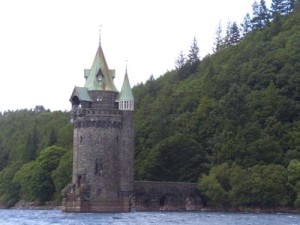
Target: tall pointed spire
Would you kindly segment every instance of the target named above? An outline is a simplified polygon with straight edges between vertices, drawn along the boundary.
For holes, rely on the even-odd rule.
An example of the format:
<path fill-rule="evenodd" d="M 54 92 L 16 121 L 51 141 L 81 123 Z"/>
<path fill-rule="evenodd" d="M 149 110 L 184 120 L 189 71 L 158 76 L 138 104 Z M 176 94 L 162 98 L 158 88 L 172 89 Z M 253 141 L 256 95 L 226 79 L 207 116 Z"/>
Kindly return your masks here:
<path fill-rule="evenodd" d="M 102 49 L 101 44 L 101 27 L 100 25 L 99 32 L 99 45 L 91 67 L 91 69 L 86 69 L 84 75 L 86 79 L 85 86 L 88 90 L 102 90 L 113 91 L 117 92 L 117 90 L 114 84 L 113 80 L 115 73 L 115 71 L 109 69 Z"/>

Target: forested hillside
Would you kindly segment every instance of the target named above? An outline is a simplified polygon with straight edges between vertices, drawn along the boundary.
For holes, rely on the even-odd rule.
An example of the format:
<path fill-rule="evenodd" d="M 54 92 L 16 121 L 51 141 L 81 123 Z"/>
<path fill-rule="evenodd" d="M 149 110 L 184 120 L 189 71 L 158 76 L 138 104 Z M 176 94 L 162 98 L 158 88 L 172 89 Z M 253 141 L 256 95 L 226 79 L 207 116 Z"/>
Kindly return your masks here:
<path fill-rule="evenodd" d="M 71 154 L 72 144 L 72 128 L 69 113 L 57 111 L 53 112 L 46 110 L 41 106 L 38 106 L 30 110 L 22 110 L 5 112 L 0 115 L 0 203 L 6 206 L 12 206 L 21 199 L 28 201 L 37 201 L 42 204 L 47 201 L 55 199 L 60 200 L 60 191 L 70 181 L 72 166 Z"/>
<path fill-rule="evenodd" d="M 274 11 L 267 19 L 260 14 L 253 13 L 253 19 L 248 17 L 248 31 L 241 35 L 235 25 L 230 25 L 224 38 L 216 39 L 215 53 L 197 61 L 194 56 L 199 50 L 194 40 L 188 55 L 180 54 L 176 63 L 177 69 L 167 73 L 156 80 L 151 77 L 145 84 L 140 84 L 133 89 L 136 102 L 136 120 L 135 173 L 136 179 L 179 181 L 197 181 L 200 176 L 199 188 L 209 207 L 230 207 L 241 206 L 248 207 L 300 206 L 300 41 L 300 14 L 297 9 L 292 13 L 281 14 Z M 262 2 L 255 7 L 264 8 Z"/>
<path fill-rule="evenodd" d="M 264 0 L 253 5 L 253 16 L 246 15 L 243 24 L 239 27 L 236 22 L 229 23 L 223 38 L 220 25 L 216 33 L 214 53 L 201 59 L 198 57 L 200 49 L 195 38 L 187 55 L 180 53 L 176 62 L 175 69 L 156 79 L 150 77 L 148 81 L 133 87 L 135 101 L 135 180 L 184 181 L 198 182 L 198 186 L 207 206 L 218 207 L 300 207 L 300 25 L 299 1 L 272 0 L 272 9 L 266 9 Z M 45 202 L 51 200 L 59 200 L 60 190 L 70 181 L 71 171 L 72 128 L 69 122 L 70 116 L 68 112 L 51 112 L 40 106 L 32 110 L 23 110 L 0 113 L 0 203 L 10 207 L 20 200 Z"/>

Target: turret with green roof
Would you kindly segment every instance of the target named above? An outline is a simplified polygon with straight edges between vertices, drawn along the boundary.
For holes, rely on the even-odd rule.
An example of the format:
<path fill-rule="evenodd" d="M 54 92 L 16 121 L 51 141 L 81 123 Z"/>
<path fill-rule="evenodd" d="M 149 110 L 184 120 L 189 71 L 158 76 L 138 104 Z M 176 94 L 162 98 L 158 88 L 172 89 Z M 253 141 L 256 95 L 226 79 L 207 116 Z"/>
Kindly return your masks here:
<path fill-rule="evenodd" d="M 134 110 L 134 99 L 130 85 L 130 83 L 128 78 L 127 67 L 126 70 L 125 75 L 121 91 L 118 96 L 117 100 L 119 103 L 119 109 L 122 110 Z"/>

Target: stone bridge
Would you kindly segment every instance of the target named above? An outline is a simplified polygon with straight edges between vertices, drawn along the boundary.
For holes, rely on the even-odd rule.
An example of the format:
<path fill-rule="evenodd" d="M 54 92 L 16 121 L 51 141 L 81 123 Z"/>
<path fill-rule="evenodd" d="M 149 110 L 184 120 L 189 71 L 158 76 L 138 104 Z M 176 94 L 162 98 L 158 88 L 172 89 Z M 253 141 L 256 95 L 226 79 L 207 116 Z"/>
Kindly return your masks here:
<path fill-rule="evenodd" d="M 197 184 L 193 183 L 173 182 L 168 182 L 138 181 L 134 181 L 134 193 L 131 199 L 131 207 L 132 211 L 156 211 L 160 210 L 171 211 L 195 211 L 199 210 L 203 207 L 201 199 L 197 190 Z"/>

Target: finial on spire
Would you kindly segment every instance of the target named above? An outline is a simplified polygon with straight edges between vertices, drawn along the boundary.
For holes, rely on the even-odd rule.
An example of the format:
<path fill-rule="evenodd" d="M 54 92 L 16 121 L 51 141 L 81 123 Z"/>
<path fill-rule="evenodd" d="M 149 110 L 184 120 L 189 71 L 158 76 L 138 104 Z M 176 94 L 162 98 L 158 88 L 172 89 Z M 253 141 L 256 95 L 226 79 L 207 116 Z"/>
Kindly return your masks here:
<path fill-rule="evenodd" d="M 100 24 L 99 29 L 99 46 L 101 46 L 101 30 L 102 26 Z"/>
<path fill-rule="evenodd" d="M 127 75 L 127 70 L 128 60 L 126 58 L 126 68 L 125 72 Z"/>

